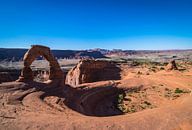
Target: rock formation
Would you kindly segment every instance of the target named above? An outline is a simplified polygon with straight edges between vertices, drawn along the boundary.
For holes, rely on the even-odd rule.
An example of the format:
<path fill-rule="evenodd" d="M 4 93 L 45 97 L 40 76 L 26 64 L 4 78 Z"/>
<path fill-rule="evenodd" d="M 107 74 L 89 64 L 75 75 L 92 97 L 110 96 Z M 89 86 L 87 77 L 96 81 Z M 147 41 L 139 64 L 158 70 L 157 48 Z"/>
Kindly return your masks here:
<path fill-rule="evenodd" d="M 92 60 L 88 59 L 86 60 L 82 60 L 73 68 L 69 71 L 66 77 L 66 82 L 64 83 L 74 86 L 84 83 L 87 83 L 99 81 L 110 80 L 116 80 L 120 79 L 120 69 L 114 63 L 106 61 Z"/>
<path fill-rule="evenodd" d="M 34 77 L 33 76 L 33 72 L 30 66 L 35 59 L 39 56 L 43 56 L 49 63 L 50 68 L 49 81 L 59 80 L 62 81 L 64 76 L 64 75 L 57 61 L 53 55 L 50 50 L 50 48 L 44 46 L 38 45 L 32 45 L 31 49 L 28 50 L 25 54 L 23 59 L 24 61 L 24 67 L 21 72 L 21 74 L 18 80 L 16 81 L 23 82 L 28 81 L 32 81 Z"/>
<path fill-rule="evenodd" d="M 170 62 L 169 63 L 166 67 L 166 70 L 177 70 L 178 69 L 176 64 L 175 60 L 173 60 Z"/>
<path fill-rule="evenodd" d="M 0 83 L 7 82 L 15 81 L 17 79 L 20 74 L 20 70 L 10 69 L 9 70 L 7 69 L 3 70 L 0 70 Z"/>

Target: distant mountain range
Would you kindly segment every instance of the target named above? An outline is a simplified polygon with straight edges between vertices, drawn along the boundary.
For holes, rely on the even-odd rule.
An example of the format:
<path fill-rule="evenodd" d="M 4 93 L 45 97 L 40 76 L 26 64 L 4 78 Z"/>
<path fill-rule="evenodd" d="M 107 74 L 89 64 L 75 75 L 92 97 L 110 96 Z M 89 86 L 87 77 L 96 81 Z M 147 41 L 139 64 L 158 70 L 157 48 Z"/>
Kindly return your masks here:
<path fill-rule="evenodd" d="M 52 52 L 56 58 L 68 58 L 72 59 L 73 58 L 77 59 L 82 58 L 105 58 L 105 57 L 100 51 L 88 50 L 52 50 Z M 11 61 L 9 60 L 16 61 L 22 60 L 23 57 L 25 53 L 26 53 L 28 49 L 15 49 L 9 48 L 11 49 L 4 48 L 0 48 L 0 61 L 4 60 Z"/>
<path fill-rule="evenodd" d="M 165 52 L 172 53 L 183 52 L 188 51 L 192 51 L 192 49 L 184 50 L 127 50 L 115 49 L 111 50 L 96 48 L 98 49 L 80 50 L 52 50 L 52 52 L 56 58 L 68 58 L 72 59 L 73 58 L 77 59 L 82 58 L 104 58 L 112 56 L 122 56 L 133 55 L 142 54 L 159 53 L 167 53 Z M 22 59 L 24 55 L 28 49 L 23 49 L 5 48 L 0 48 L 0 61 L 4 60 L 11 61 L 9 60 L 16 61 L 22 60 Z"/>

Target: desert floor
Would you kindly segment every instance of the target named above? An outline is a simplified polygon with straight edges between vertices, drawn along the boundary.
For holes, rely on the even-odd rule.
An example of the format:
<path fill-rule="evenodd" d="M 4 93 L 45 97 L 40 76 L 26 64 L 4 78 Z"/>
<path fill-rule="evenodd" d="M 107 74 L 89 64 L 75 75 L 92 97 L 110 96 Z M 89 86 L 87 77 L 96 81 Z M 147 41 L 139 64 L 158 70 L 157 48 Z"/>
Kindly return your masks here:
<path fill-rule="evenodd" d="M 92 129 L 104 130 L 108 129 L 113 130 L 121 129 L 130 130 L 178 130 L 182 129 L 187 130 L 191 130 L 192 128 L 192 68 L 189 68 L 185 71 L 174 70 L 170 71 L 160 70 L 156 72 L 147 72 L 146 68 L 129 68 L 121 75 L 123 75 L 121 80 L 113 81 L 103 81 L 92 83 L 82 84 L 75 88 L 67 85 L 59 86 L 55 88 L 49 87 L 42 83 L 32 82 L 28 83 L 16 82 L 9 82 L 0 84 L 0 129 L 44 129 L 56 130 L 57 129 L 67 129 L 71 130 Z M 114 108 L 114 101 L 118 94 L 122 89 L 128 93 L 130 89 L 132 96 L 131 101 L 140 106 L 144 99 L 149 102 L 151 106 L 142 110 L 136 106 L 133 111 L 126 112 L 125 114 Z M 173 93 L 178 88 L 188 91 L 177 95 Z M 129 105 L 129 101 L 125 101 Z"/>

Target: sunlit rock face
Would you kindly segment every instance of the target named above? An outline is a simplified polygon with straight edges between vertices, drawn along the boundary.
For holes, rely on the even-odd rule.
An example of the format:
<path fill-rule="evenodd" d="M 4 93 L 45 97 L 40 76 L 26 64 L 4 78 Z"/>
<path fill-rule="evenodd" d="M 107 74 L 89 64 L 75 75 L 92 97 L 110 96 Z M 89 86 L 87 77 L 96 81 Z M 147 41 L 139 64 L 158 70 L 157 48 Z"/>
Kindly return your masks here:
<path fill-rule="evenodd" d="M 66 77 L 66 84 L 73 85 L 71 86 L 76 86 L 83 83 L 87 83 L 99 81 L 111 80 L 115 80 L 120 79 L 120 69 L 115 65 L 117 64 L 110 62 L 106 61 L 92 60 L 88 59 L 86 60 L 82 60 L 73 68 L 69 71 Z"/>
<path fill-rule="evenodd" d="M 48 79 L 52 81 L 55 80 L 63 80 L 64 75 L 59 65 L 59 64 L 51 52 L 50 48 L 49 48 L 45 46 L 37 45 L 33 45 L 25 54 L 23 59 L 24 63 L 24 67 L 21 72 L 21 74 L 18 80 L 16 81 L 23 82 L 28 81 L 32 81 L 34 79 L 34 75 L 32 70 L 30 66 L 35 59 L 39 56 L 43 56 L 49 63 L 50 70 L 49 71 L 49 75 Z"/>
<path fill-rule="evenodd" d="M 166 70 L 170 71 L 171 70 L 178 70 L 175 60 L 173 60 L 170 62 L 169 63 L 166 67 Z"/>

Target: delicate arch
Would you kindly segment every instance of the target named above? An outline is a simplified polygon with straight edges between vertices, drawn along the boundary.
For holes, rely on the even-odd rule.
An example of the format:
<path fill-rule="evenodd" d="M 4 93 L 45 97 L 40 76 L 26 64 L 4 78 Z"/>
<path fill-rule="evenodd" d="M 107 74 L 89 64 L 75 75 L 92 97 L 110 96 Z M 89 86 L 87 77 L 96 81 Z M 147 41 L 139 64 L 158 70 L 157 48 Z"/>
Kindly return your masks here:
<path fill-rule="evenodd" d="M 33 73 L 31 68 L 30 67 L 30 66 L 35 59 L 40 56 L 43 56 L 49 63 L 50 69 L 49 80 L 63 79 L 63 73 L 59 65 L 59 64 L 51 52 L 49 47 L 38 45 L 32 45 L 31 49 L 28 50 L 25 54 L 23 59 L 24 61 L 24 67 L 21 72 L 21 74 L 18 80 L 16 80 L 22 82 L 26 81 L 30 81 L 33 80 Z"/>

